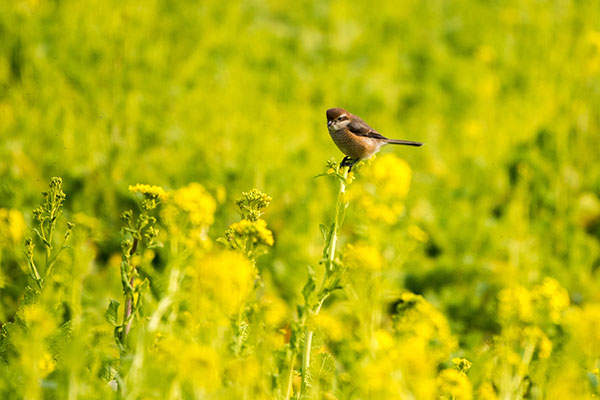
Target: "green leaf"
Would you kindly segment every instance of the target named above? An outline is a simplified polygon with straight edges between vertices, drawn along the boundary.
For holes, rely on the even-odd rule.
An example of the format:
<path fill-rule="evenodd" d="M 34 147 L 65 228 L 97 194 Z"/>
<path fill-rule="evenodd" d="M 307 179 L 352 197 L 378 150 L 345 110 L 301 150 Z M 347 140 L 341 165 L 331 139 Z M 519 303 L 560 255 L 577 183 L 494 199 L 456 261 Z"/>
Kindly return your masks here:
<path fill-rule="evenodd" d="M 331 389 L 332 387 L 335 374 L 335 362 L 333 357 L 327 351 L 316 355 L 310 367 L 311 371 L 310 372 L 313 381 L 313 385 L 318 385 L 320 391 L 326 391 Z"/>
<path fill-rule="evenodd" d="M 323 237 L 324 241 L 328 242 L 328 238 L 330 230 L 330 227 L 324 224 L 320 224 L 320 230 Z"/>
<path fill-rule="evenodd" d="M 119 325 L 118 320 L 118 310 L 120 303 L 116 300 L 111 299 L 110 302 L 109 306 L 104 315 L 106 319 L 110 324 L 114 326 L 118 326 Z"/>
<path fill-rule="evenodd" d="M 316 290 L 316 274 L 314 268 L 310 265 L 307 266 L 308 276 L 307 281 L 302 291 L 303 296 L 305 300 L 305 305 L 306 303 L 309 307 L 314 303 L 314 299 Z"/>

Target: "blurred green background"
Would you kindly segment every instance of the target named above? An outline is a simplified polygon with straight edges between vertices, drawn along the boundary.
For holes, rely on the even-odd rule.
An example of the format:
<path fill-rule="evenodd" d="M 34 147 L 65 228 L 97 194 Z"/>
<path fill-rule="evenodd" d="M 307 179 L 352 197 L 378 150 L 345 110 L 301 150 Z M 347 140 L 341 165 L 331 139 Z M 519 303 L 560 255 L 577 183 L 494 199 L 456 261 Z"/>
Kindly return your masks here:
<path fill-rule="evenodd" d="M 596 1 L 351 1 L 203 1 L 0 1 L 0 208 L 19 210 L 30 224 L 31 211 L 52 176 L 62 176 L 67 197 L 65 215 L 89 226 L 94 268 L 101 272 L 88 278 L 99 293 L 120 293 L 118 278 L 102 281 L 109 258 L 119 251 L 119 214 L 133 204 L 127 186 L 140 182 L 174 188 L 198 181 L 214 195 L 225 192 L 209 235 L 216 239 L 236 217 L 232 205 L 239 193 L 256 186 L 274 198 L 265 216 L 275 236 L 275 246 L 258 264 L 278 293 L 291 304 L 297 302 L 306 277 L 306 265 L 318 261 L 323 246 L 318 224 L 331 218 L 335 189 L 325 179 L 314 179 L 331 157 L 342 158 L 326 131 L 325 109 L 343 106 L 388 137 L 424 141 L 423 148 L 386 147 L 382 153 L 394 153 L 411 164 L 412 182 L 403 216 L 391 225 L 368 221 L 352 202 L 342 242 L 357 239 L 375 244 L 383 253 L 395 285 L 423 295 L 446 315 L 463 348 L 473 349 L 499 330 L 496 312 L 498 290 L 516 285 L 531 287 L 550 275 L 568 290 L 574 306 L 599 303 L 600 241 L 600 4 Z M 1 271 L 2 323 L 10 319 L 26 278 L 19 243 L 5 244 Z M 416 227 L 426 234 L 415 241 L 407 228 Z"/>

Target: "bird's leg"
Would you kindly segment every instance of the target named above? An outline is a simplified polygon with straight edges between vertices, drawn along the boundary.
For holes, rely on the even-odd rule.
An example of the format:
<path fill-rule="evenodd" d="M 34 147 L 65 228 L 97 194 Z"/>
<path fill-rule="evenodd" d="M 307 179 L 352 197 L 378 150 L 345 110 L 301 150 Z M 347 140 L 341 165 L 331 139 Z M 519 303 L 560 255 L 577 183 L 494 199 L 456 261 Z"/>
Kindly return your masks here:
<path fill-rule="evenodd" d="M 353 166 L 359 161 L 360 161 L 360 158 L 352 159 L 351 157 L 347 156 L 345 156 L 340 165 L 342 167 L 346 166 L 349 167 L 348 172 L 350 172 Z"/>
<path fill-rule="evenodd" d="M 351 172 L 352 169 L 355 164 L 359 161 L 360 161 L 360 158 L 358 158 L 354 159 L 348 166 L 349 166 L 348 172 Z"/>

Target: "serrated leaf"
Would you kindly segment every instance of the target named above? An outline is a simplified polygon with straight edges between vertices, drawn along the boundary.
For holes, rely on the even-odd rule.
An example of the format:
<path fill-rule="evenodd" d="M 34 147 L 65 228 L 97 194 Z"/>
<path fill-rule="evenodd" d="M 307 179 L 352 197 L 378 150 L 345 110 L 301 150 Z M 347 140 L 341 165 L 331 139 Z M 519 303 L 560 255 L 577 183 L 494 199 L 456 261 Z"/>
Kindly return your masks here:
<path fill-rule="evenodd" d="M 21 307 L 27 305 L 34 304 L 37 302 L 37 298 L 39 294 L 39 291 L 34 289 L 29 286 L 28 285 L 25 289 L 23 300 L 22 300 L 20 305 Z"/>
<path fill-rule="evenodd" d="M 313 299 L 315 295 L 316 285 L 316 274 L 314 269 L 312 266 L 308 265 L 307 269 L 308 275 L 307 281 L 302 291 L 303 296 L 307 305 L 311 305 L 313 303 L 312 299 Z"/>
<path fill-rule="evenodd" d="M 110 324 L 114 326 L 118 326 L 119 325 L 118 320 L 118 309 L 120 304 L 117 300 L 111 299 L 108 307 L 104 315 L 106 319 Z"/>
<path fill-rule="evenodd" d="M 318 386 L 320 391 L 326 391 L 332 388 L 335 375 L 335 361 L 332 355 L 326 352 L 318 354 L 314 357 L 310 367 L 312 380 L 314 386 Z"/>
<path fill-rule="evenodd" d="M 329 226 L 328 226 L 324 224 L 320 224 L 319 227 L 324 240 L 325 241 L 327 242 L 328 237 L 330 230 Z"/>

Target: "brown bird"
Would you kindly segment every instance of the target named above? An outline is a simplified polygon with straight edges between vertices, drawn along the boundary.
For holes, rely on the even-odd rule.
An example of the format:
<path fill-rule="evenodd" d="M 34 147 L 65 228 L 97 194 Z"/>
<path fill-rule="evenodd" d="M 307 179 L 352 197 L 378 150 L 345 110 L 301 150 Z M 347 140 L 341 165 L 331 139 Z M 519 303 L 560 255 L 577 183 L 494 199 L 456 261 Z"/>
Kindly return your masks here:
<path fill-rule="evenodd" d="M 327 116 L 329 133 L 337 147 L 346 155 L 341 164 L 343 166 L 348 166 L 350 171 L 352 166 L 362 159 L 368 159 L 380 150 L 384 145 L 393 144 L 415 146 L 422 146 L 424 143 L 404 140 L 388 139 L 373 129 L 359 117 L 350 113 L 342 108 L 332 108 L 327 110 L 326 114 Z"/>

